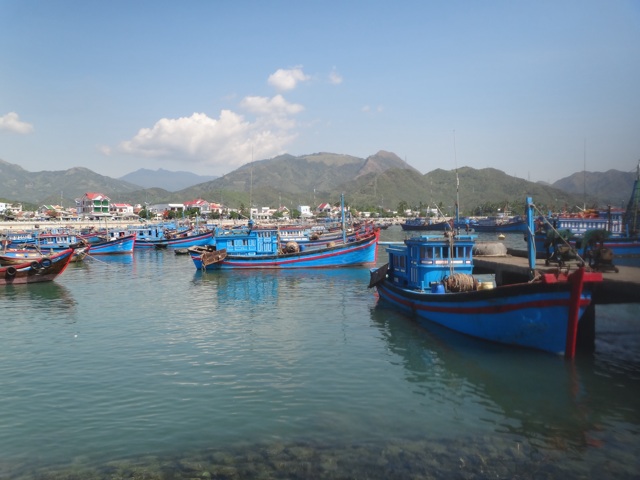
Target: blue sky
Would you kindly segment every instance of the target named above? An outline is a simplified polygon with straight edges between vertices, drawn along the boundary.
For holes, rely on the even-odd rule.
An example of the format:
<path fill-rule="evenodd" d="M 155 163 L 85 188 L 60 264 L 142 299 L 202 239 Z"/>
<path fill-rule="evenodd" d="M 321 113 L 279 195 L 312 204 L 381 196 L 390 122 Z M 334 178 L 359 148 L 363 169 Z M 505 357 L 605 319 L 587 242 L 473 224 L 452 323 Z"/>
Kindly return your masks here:
<path fill-rule="evenodd" d="M 496 168 L 522 179 L 552 181 L 578 171 L 635 170 L 640 154 L 640 1 L 371 1 L 178 1 L 0 0 L 0 158 L 30 171 L 61 170 L 81 166 L 114 178 L 142 168 L 192 171 L 203 175 L 223 175 L 246 163 L 288 153 L 295 156 L 327 151 L 365 158 L 381 150 L 392 151 L 422 172 L 459 167 Z"/>

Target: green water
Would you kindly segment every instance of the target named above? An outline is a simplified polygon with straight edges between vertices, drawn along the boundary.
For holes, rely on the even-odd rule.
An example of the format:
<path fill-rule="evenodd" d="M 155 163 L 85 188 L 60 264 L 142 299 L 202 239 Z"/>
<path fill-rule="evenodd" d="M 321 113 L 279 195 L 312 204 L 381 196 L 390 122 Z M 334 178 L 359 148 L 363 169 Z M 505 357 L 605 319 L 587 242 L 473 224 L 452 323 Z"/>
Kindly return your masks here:
<path fill-rule="evenodd" d="M 597 352 L 568 363 L 555 356 L 495 346 L 436 329 L 423 330 L 408 318 L 377 305 L 373 292 L 367 289 L 367 268 L 278 272 L 197 272 L 189 258 L 169 251 L 144 251 L 122 257 L 102 257 L 72 266 L 53 283 L 5 288 L 0 294 L 0 478 L 624 478 L 637 478 L 639 471 L 640 398 L 639 305 L 597 308 Z M 399 230 L 388 229 L 381 240 L 398 240 Z"/>

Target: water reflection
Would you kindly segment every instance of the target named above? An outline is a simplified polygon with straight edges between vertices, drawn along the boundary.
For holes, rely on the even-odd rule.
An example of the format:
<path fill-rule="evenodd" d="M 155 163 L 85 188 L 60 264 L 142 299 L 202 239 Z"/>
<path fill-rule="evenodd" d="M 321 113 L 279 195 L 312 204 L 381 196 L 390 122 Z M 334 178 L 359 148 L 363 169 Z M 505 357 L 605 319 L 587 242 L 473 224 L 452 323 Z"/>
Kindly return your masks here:
<path fill-rule="evenodd" d="M 0 302 L 2 302 L 4 310 L 14 307 L 26 311 L 33 309 L 59 311 L 65 313 L 75 310 L 77 303 L 70 289 L 56 282 L 45 282 L 26 285 L 8 285 L 4 288 L 0 290 Z M 2 315 L 8 318 L 10 315 Z"/>
<path fill-rule="evenodd" d="M 279 270 L 248 270 L 195 272 L 192 281 L 193 285 L 215 295 L 219 302 L 247 302 L 253 304 L 276 304 L 279 295 L 293 294 L 318 298 L 326 297 L 332 303 L 332 299 L 341 298 L 350 291 L 367 292 L 361 287 L 366 286 L 369 273 L 367 269 L 349 268 L 339 269 Z"/>
<path fill-rule="evenodd" d="M 606 434 L 606 424 L 615 421 L 607 416 L 612 412 L 627 411 L 624 420 L 632 423 L 635 430 L 640 424 L 634 396 L 638 393 L 637 382 L 609 372 L 603 377 L 601 364 L 598 372 L 594 372 L 592 357 L 569 362 L 560 357 L 486 343 L 456 333 L 438 326 L 425 330 L 410 320 L 380 306 L 371 309 L 371 319 L 383 336 L 392 352 L 400 358 L 405 369 L 407 381 L 415 383 L 418 389 L 438 391 L 445 387 L 482 407 L 486 413 L 478 421 L 491 423 L 495 432 L 519 435 L 527 439 L 532 445 L 545 449 L 583 449 L 590 446 L 599 445 Z M 617 399 L 609 399 L 609 393 L 618 389 Z M 495 412 L 501 414 L 496 421 Z M 618 388 L 621 381 L 625 387 Z"/>
<path fill-rule="evenodd" d="M 83 262 L 85 265 L 88 264 L 133 264 L 134 260 L 134 253 L 124 254 L 104 255 L 92 256 L 90 255 L 85 258 Z"/>

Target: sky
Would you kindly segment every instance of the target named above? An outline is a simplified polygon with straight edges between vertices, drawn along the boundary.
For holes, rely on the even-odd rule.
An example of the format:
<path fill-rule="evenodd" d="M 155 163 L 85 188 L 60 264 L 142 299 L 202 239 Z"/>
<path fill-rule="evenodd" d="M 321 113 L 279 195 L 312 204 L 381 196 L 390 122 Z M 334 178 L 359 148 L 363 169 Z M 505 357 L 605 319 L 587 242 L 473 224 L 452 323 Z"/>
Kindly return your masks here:
<path fill-rule="evenodd" d="M 84 167 L 115 179 L 141 168 L 191 172 L 201 175 L 224 175 L 249 162 L 288 153 L 295 156 L 328 152 L 365 158 L 382 150 L 393 152 L 421 172 L 462 167 L 493 168 L 526 180 L 553 182 L 578 171 L 635 170 L 640 158 L 640 0 L 392 1 L 144 0 L 0 0 L 0 159 L 33 172 Z"/>

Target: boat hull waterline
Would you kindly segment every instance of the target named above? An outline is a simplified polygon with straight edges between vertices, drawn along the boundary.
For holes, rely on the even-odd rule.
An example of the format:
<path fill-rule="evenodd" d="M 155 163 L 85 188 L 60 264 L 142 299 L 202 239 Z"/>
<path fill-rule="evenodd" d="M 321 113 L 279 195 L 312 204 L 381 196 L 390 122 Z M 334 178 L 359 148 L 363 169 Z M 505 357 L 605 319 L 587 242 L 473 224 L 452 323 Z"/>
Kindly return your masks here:
<path fill-rule="evenodd" d="M 506 286 L 489 290 L 480 290 L 472 292 L 439 294 L 412 292 L 384 282 L 375 285 L 382 300 L 407 313 L 414 314 L 423 326 L 427 326 L 430 321 L 464 334 L 490 341 L 511 345 L 536 349 L 558 354 L 565 353 L 571 306 L 573 283 L 567 282 L 556 283 L 552 287 L 544 283 Z M 578 318 L 582 318 L 591 301 L 591 292 L 589 288 L 583 288 L 578 304 L 579 308 Z"/>
<path fill-rule="evenodd" d="M 35 260 L 23 263 L 23 264 L 0 267 L 0 285 L 13 285 L 37 283 L 51 281 L 59 275 L 65 270 L 72 258 L 74 251 L 73 249 L 68 249 L 37 261 Z"/>
<path fill-rule="evenodd" d="M 254 269 L 258 268 L 267 269 L 318 268 L 326 268 L 373 265 L 377 260 L 377 244 L 379 236 L 379 230 L 364 239 L 353 242 L 325 248 L 313 249 L 307 249 L 297 253 L 265 255 L 228 255 L 218 263 L 206 265 L 204 270 L 229 269 Z M 203 269 L 201 253 L 194 249 L 189 252 L 197 269 Z"/>

